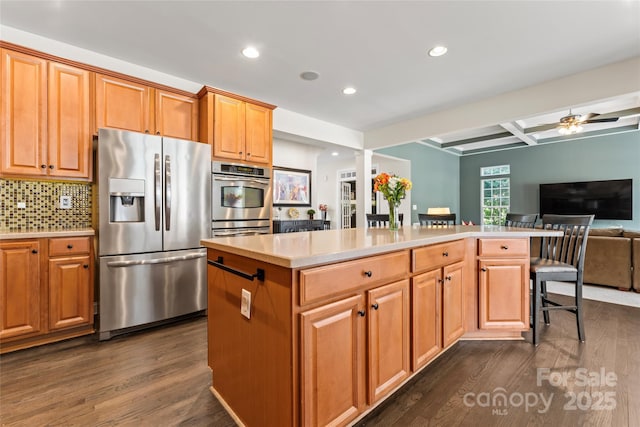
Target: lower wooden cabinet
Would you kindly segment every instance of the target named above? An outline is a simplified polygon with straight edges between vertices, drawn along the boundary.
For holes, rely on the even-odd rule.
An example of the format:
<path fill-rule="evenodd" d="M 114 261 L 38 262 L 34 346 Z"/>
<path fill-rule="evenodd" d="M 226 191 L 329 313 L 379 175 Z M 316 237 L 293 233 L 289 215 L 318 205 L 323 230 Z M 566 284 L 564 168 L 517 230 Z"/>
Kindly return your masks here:
<path fill-rule="evenodd" d="M 484 238 L 478 240 L 478 325 L 481 330 L 500 330 L 523 331 L 529 329 L 529 282 L 529 238 L 495 239 Z"/>
<path fill-rule="evenodd" d="M 410 374 L 410 315 L 409 280 L 404 280 L 375 288 L 354 296 L 301 313 L 301 365 L 302 418 L 304 426 L 329 425 L 342 425 L 355 418 L 365 406 L 365 385 L 369 386 L 367 403 L 373 404 L 403 382 Z"/>
<path fill-rule="evenodd" d="M 0 343 L 4 343 L 8 339 L 25 336 L 32 336 L 42 332 L 42 321 L 41 316 L 43 309 L 41 294 L 40 244 L 39 240 L 26 240 L 24 241 L 8 241 L 0 242 Z"/>
<path fill-rule="evenodd" d="M 525 330 L 529 329 L 529 259 L 507 259 L 479 260 L 479 329 L 506 329 Z"/>
<path fill-rule="evenodd" d="M 93 286 L 91 246 L 89 237 L 73 237 L 65 238 L 15 240 L 0 242 L 0 353 L 6 352 L 77 336 L 93 333 Z"/>
<path fill-rule="evenodd" d="M 438 269 L 429 272 L 420 274 L 412 278 L 412 367 L 414 371 L 423 366 L 439 354 L 442 349 L 442 271 Z"/>
<path fill-rule="evenodd" d="M 49 330 L 55 330 L 92 323 L 92 302 L 89 298 L 91 294 L 90 269 L 90 260 L 89 255 L 85 256 L 55 259 L 49 259 Z"/>
<path fill-rule="evenodd" d="M 403 382 L 410 375 L 410 315 L 409 280 L 404 280 L 376 288 L 367 292 L 369 318 L 368 323 L 368 365 L 369 403 L 374 403 Z"/>
<path fill-rule="evenodd" d="M 365 296 L 361 294 L 305 312 L 301 314 L 301 343 L 300 347 L 301 373 L 301 410 L 302 426 L 343 425 L 357 416 L 365 405 L 365 365 L 366 361 L 365 336 L 366 319 L 364 315 Z"/>
<path fill-rule="evenodd" d="M 459 262 L 443 268 L 443 295 L 442 304 L 443 308 L 442 317 L 443 341 L 443 347 L 447 347 L 452 344 L 464 334 L 463 272 L 464 266 L 464 262 Z"/>

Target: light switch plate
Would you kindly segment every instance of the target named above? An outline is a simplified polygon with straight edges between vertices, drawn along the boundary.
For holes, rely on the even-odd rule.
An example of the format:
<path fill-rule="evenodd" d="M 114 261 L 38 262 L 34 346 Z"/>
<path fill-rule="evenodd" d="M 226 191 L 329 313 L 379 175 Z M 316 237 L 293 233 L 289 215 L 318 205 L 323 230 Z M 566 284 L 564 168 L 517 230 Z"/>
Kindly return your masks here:
<path fill-rule="evenodd" d="M 60 196 L 60 209 L 70 209 L 71 207 L 71 203 L 72 199 L 71 196 Z"/>
<path fill-rule="evenodd" d="M 251 311 L 251 292 L 245 289 L 242 289 L 241 302 L 241 314 L 248 319 L 250 319 Z"/>

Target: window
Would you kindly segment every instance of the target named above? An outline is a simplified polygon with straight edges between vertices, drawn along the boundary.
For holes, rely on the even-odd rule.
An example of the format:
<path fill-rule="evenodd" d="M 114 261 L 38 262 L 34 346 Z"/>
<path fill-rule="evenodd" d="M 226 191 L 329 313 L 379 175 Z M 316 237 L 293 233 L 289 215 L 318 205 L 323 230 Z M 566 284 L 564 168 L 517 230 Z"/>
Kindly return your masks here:
<path fill-rule="evenodd" d="M 487 225 L 503 225 L 506 218 L 506 215 L 510 207 L 510 179 L 508 175 L 510 174 L 510 165 L 501 165 L 481 168 L 481 177 L 491 177 L 489 178 L 481 179 L 481 196 L 482 224 Z"/>

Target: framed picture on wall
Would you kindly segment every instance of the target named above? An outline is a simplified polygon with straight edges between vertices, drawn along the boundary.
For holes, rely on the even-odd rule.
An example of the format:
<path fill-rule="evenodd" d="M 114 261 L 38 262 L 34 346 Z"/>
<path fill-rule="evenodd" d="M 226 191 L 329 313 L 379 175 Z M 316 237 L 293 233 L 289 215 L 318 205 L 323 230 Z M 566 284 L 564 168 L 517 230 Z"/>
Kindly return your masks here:
<path fill-rule="evenodd" d="M 295 169 L 273 166 L 273 206 L 298 206 L 302 207 L 311 206 L 311 170 Z"/>

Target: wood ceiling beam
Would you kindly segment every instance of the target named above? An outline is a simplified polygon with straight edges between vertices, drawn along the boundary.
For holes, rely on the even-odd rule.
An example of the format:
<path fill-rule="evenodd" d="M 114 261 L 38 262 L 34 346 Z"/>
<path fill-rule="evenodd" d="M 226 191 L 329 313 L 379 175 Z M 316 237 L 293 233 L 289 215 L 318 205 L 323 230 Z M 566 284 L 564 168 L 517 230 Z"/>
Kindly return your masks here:
<path fill-rule="evenodd" d="M 525 133 L 523 128 L 515 122 L 506 122 L 499 125 L 524 142 L 528 145 L 537 145 L 536 139 L 530 136 Z"/>
<path fill-rule="evenodd" d="M 499 133 L 487 135 L 466 139 L 448 142 L 440 144 L 440 148 L 449 148 L 458 146 L 471 144 L 479 142 L 502 139 L 514 136 L 511 132 L 503 132 Z"/>

